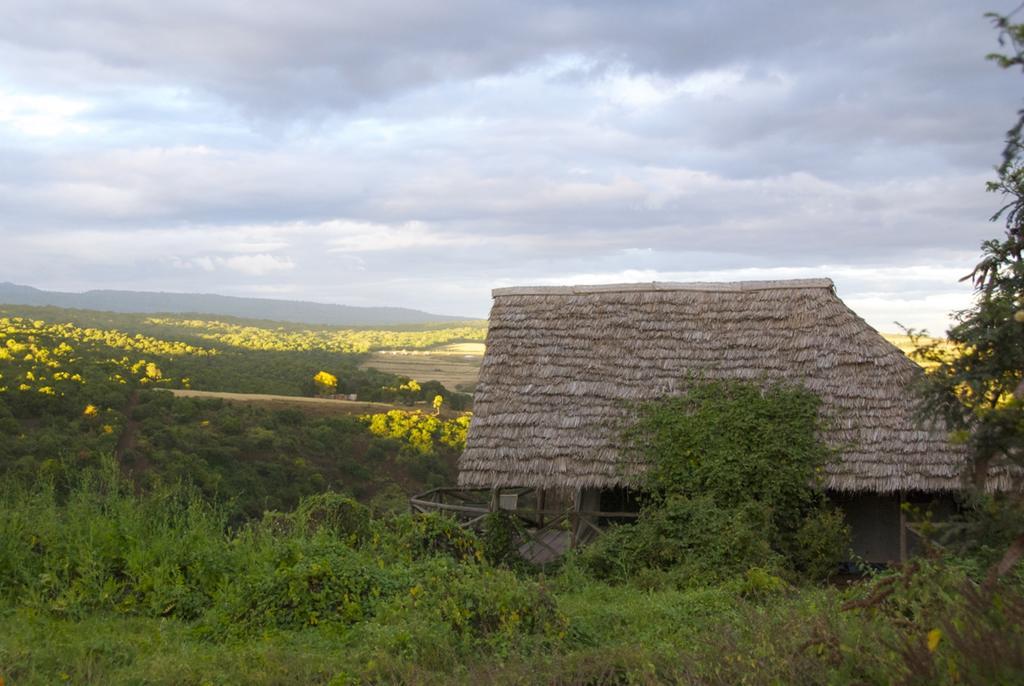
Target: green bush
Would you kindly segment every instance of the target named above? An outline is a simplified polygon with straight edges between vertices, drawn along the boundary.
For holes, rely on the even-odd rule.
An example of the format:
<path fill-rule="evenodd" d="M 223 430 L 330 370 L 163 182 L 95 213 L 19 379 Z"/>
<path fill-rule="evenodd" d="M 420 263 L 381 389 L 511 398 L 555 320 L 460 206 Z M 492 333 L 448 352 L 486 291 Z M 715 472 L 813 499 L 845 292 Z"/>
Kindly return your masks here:
<path fill-rule="evenodd" d="M 786 590 L 788 586 L 783 579 L 760 567 L 751 567 L 745 573 L 741 588 L 742 596 L 749 598 L 762 598 L 778 594 Z"/>
<path fill-rule="evenodd" d="M 144 497 L 136 496 L 109 460 L 100 468 L 84 472 L 64 495 L 51 483 L 42 483 L 30 489 L 9 485 L 0 503 L 0 595 L 55 613 L 77 616 L 100 608 L 122 613 L 193 618 L 201 614 L 219 585 L 240 564 L 236 549 L 226 543 L 226 516 L 186 487 L 164 487 Z"/>
<path fill-rule="evenodd" d="M 222 589 L 204 622 L 204 632 L 211 637 L 243 636 L 257 634 L 266 629 L 295 629 L 323 624 L 333 626 L 353 624 L 373 615 L 380 598 L 394 594 L 402 582 L 370 556 L 338 542 L 320 543 L 316 545 L 289 544 L 280 549 L 278 562 L 271 570 L 256 565 L 229 586 Z"/>
<path fill-rule="evenodd" d="M 771 526 L 765 510 L 756 503 L 744 503 L 732 508 L 724 508 L 717 505 L 711 496 L 689 497 L 676 494 L 663 500 L 659 506 L 646 509 L 636 524 L 616 527 L 581 552 L 579 561 L 599 578 L 624 582 L 647 569 L 671 571 L 671 577 L 679 586 L 694 586 L 725 579 L 742 573 L 753 566 L 777 568 L 782 561 L 770 546 L 763 533 Z"/>
<path fill-rule="evenodd" d="M 625 432 L 629 446 L 649 465 L 641 485 L 650 497 L 636 524 L 614 529 L 582 553 L 581 562 L 600 578 L 623 581 L 649 570 L 671 570 L 670 576 L 680 585 L 700 584 L 742 574 L 754 566 L 821 579 L 829 574 L 847 551 L 847 532 L 838 511 L 828 509 L 822 489 L 815 487 L 830 452 L 819 438 L 818 398 L 802 388 L 731 381 L 695 383 L 685 395 L 640 405 L 635 423 Z"/>
<path fill-rule="evenodd" d="M 295 512 L 295 518 L 300 528 L 309 534 L 325 531 L 354 543 L 362 541 L 368 536 L 370 529 L 370 510 L 350 497 L 331 492 L 306 497 L 300 502 Z"/>
<path fill-rule="evenodd" d="M 393 655 L 429 662 L 434 669 L 449 666 L 444 660 L 463 659 L 483 649 L 505 653 L 539 639 L 550 644 L 562 641 L 568 628 L 567 620 L 559 610 L 553 596 L 539 583 L 519 578 L 512 572 L 481 565 L 463 565 L 446 558 L 435 558 L 416 565 L 415 582 L 405 593 L 395 596 L 381 611 L 379 616 L 368 628 L 378 646 Z"/>
<path fill-rule="evenodd" d="M 840 510 L 823 505 L 820 509 L 810 511 L 799 526 L 793 539 L 794 546 L 789 552 L 789 557 L 798 572 L 810 579 L 825 579 L 834 573 L 840 563 L 847 559 L 849 553 L 850 533 L 849 528 Z"/>
<path fill-rule="evenodd" d="M 529 565 L 519 553 L 519 548 L 524 539 L 524 527 L 514 515 L 506 511 L 498 511 L 487 514 L 483 520 L 479 536 L 483 547 L 485 559 L 492 564 L 524 570 L 528 569 Z"/>
<path fill-rule="evenodd" d="M 424 514 L 403 514 L 385 519 L 379 524 L 375 538 L 377 548 L 385 554 L 411 560 L 417 560 L 435 556 L 447 556 L 459 562 L 479 562 L 484 560 L 484 550 L 481 541 L 471 532 L 460 526 L 453 518 L 437 513 Z"/>
<path fill-rule="evenodd" d="M 816 500 L 814 491 L 807 486 L 819 481 L 820 472 L 831 453 L 818 437 L 820 400 L 804 388 L 770 384 L 763 388 L 756 383 L 733 381 L 694 383 L 686 394 L 644 404 L 639 409 L 637 421 L 625 434 L 631 445 L 649 463 L 643 485 L 656 498 L 674 494 L 712 496 L 720 506 L 730 506 L 741 499 L 769 503 L 777 520 L 795 519 Z"/>
<path fill-rule="evenodd" d="M 878 646 L 877 653 L 891 656 L 885 669 L 893 681 L 898 677 L 907 684 L 1008 684 L 1024 682 L 1024 601 L 1020 579 L 1009 578 L 988 587 L 970 576 L 975 565 L 957 560 L 933 560 L 917 558 L 910 564 L 878 575 L 869 582 L 851 590 L 845 608 L 859 620 L 871 619 L 877 630 L 871 640 Z"/>
<path fill-rule="evenodd" d="M 975 558 L 983 565 L 995 564 L 1024 529 L 1024 501 L 1012 493 L 995 495 L 972 492 L 962 495 L 963 507 L 960 515 L 938 525 L 931 523 L 927 513 L 922 518 L 918 512 L 915 519 L 923 518 L 926 524 L 924 530 L 941 545 L 963 556 Z"/>

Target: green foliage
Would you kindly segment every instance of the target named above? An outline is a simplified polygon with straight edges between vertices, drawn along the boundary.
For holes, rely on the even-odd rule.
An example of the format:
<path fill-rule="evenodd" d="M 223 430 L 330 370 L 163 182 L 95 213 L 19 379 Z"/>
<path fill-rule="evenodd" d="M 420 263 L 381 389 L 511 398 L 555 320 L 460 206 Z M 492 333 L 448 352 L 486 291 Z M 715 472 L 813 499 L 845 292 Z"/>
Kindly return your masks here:
<path fill-rule="evenodd" d="M 989 494 L 971 491 L 961 496 L 959 515 L 941 523 L 932 523 L 925 515 L 926 531 L 930 540 L 944 549 L 952 551 L 976 561 L 980 568 L 986 568 L 998 562 L 1008 548 L 1024 529 L 1024 509 L 1015 494 Z"/>
<path fill-rule="evenodd" d="M 64 493 L 52 483 L 42 483 L 31 489 L 7 482 L 0 509 L 0 598 L 15 599 L 42 610 L 75 617 L 100 609 L 135 614 L 192 618 L 200 614 L 225 576 L 239 563 L 232 548 L 226 546 L 224 534 L 225 514 L 203 501 L 192 489 L 162 488 L 140 501 L 108 461 L 102 469 L 88 471 Z"/>
<path fill-rule="evenodd" d="M 464 441 L 467 419 L 428 418 L 436 425 L 411 449 L 422 459 L 410 460 L 399 442 L 375 441 L 358 419 L 345 416 L 316 417 L 296 410 L 271 411 L 261 407 L 176 397 L 147 390 L 155 386 L 188 386 L 218 390 L 313 394 L 314 374 L 328 368 L 340 375 L 339 390 L 368 399 L 398 393 L 384 390 L 401 382 L 395 376 L 358 368 L 360 356 L 328 351 L 290 333 L 281 340 L 296 342 L 296 349 L 213 348 L 191 327 L 152 323 L 139 316 L 45 309 L 26 313 L 63 317 L 59 320 L 0 315 L 0 473 L 30 482 L 41 477 L 58 477 L 95 465 L 102 455 L 113 453 L 141 487 L 150 488 L 184 479 L 193 483 L 206 495 L 231 504 L 233 521 L 257 517 L 266 509 L 292 509 L 302 497 L 330 489 L 345 490 L 358 499 L 369 500 L 384 490 L 414 492 L 452 480 L 455 456 Z M 439 384 L 425 381 L 420 390 L 447 393 Z M 425 332 L 399 332 L 411 341 Z M 405 440 L 414 434 L 399 432 Z"/>
<path fill-rule="evenodd" d="M 982 246 L 986 256 L 999 266 L 979 289 L 973 308 L 956 314 L 956 324 L 947 332 L 947 337 L 957 348 L 958 354 L 952 357 L 937 357 L 933 346 L 923 346 L 916 354 L 923 359 L 933 359 L 937 362 L 925 378 L 922 391 L 925 400 L 924 415 L 942 416 L 949 428 L 967 444 L 975 461 L 977 475 L 983 474 L 990 463 L 998 459 L 1024 460 L 1024 397 L 1014 397 L 1024 379 L 1024 315 L 1018 320 L 1017 313 L 1024 312 L 1024 263 L 1018 258 L 1008 260 L 1002 255 L 1008 248 L 992 240 Z M 1019 241 L 1014 236 L 1007 241 Z"/>
<path fill-rule="evenodd" d="M 788 586 L 783 579 L 760 567 L 751 567 L 745 573 L 741 592 L 743 596 L 750 598 L 763 598 L 780 593 L 786 590 Z"/>
<path fill-rule="evenodd" d="M 1006 579 L 985 595 L 973 578 L 976 566 L 925 561 L 848 588 L 791 586 L 771 567 L 751 566 L 726 583 L 680 588 L 670 580 L 658 587 L 633 581 L 613 586 L 588 578 L 571 559 L 553 579 L 531 580 L 488 564 L 475 537 L 443 518 L 409 516 L 369 521 L 366 538 L 345 535 L 364 512 L 335 493 L 306 500 L 296 511 L 267 514 L 261 521 L 231 532 L 223 515 L 180 487 L 141 495 L 109 468 L 60 487 L 44 483 L 30 490 L 7 484 L 0 506 L 0 677 L 15 684 L 340 683 L 698 683 L 721 684 L 762 683 L 1018 683 L 1024 674 L 1024 608 L 1021 578 Z M 694 506 L 679 506 L 689 517 L 699 516 Z"/>
<path fill-rule="evenodd" d="M 966 572 L 967 567 L 947 562 L 918 559 L 912 564 L 876 577 L 870 584 L 856 590 L 846 608 L 880 620 L 886 631 L 880 638 L 893 657 L 888 668 L 893 675 L 902 675 L 906 683 L 1018 683 L 1024 675 L 1024 602 L 1019 579 L 1009 583 L 1003 582 L 987 590 Z"/>
<path fill-rule="evenodd" d="M 644 484 L 651 497 L 636 525 L 617 528 L 586 549 L 580 560 L 601 578 L 623 581 L 648 570 L 670 571 L 676 584 L 691 585 L 732 577 L 756 566 L 823 578 L 833 571 L 847 549 L 847 531 L 840 514 L 828 509 L 822 491 L 814 487 L 830 454 L 818 437 L 818 399 L 804 389 L 777 386 L 764 387 L 749 383 L 720 381 L 693 385 L 686 395 L 643 405 L 626 437 L 649 464 Z"/>
<path fill-rule="evenodd" d="M 317 416 L 290 409 L 275 411 L 258 406 L 211 399 L 177 398 L 165 393 L 141 391 L 129 416 L 105 408 L 97 417 L 85 417 L 77 406 L 74 419 L 59 416 L 36 420 L 31 431 L 11 441 L 0 440 L 0 472 L 29 482 L 44 474 L 72 473 L 96 463 L 100 454 L 118 450 L 118 459 L 140 487 L 151 488 L 181 480 L 191 481 L 207 496 L 227 504 L 235 521 L 259 517 L 264 509 L 288 510 L 303 497 L 329 490 L 344 490 L 357 499 L 368 502 L 384 491 L 414 492 L 452 481 L 456 454 L 441 443 L 429 454 L 405 455 L 399 442 L 374 438 L 358 418 L 345 415 Z M 101 427 L 109 422 L 128 434 L 125 438 L 104 434 Z M 9 417 L 19 432 L 23 429 L 21 421 Z M 0 428 L 2 432 L 4 403 L 0 402 Z"/>
<path fill-rule="evenodd" d="M 846 559 L 849 550 L 850 532 L 840 509 L 823 506 L 812 510 L 806 515 L 795 532 L 793 546 L 790 550 L 790 558 L 796 570 L 810 579 L 825 579 L 835 572 L 838 564 Z"/>
<path fill-rule="evenodd" d="M 484 652 L 506 652 L 533 640 L 559 641 L 566 624 L 551 596 L 542 585 L 484 564 L 480 542 L 450 519 L 434 516 L 371 519 L 363 506 L 335 493 L 306 498 L 293 513 L 269 513 L 259 522 L 232 533 L 226 529 L 226 518 L 183 487 L 138 496 L 110 464 L 105 471 L 88 472 L 62 494 L 46 483 L 31 490 L 10 487 L 0 505 L 0 609 L 14 605 L 41 615 L 84 621 L 97 612 L 113 617 L 150 617 L 193 622 L 200 638 L 224 641 L 305 629 L 338 633 L 354 627 L 381 640 L 363 647 L 371 653 L 389 645 L 400 656 L 414 653 L 418 638 L 433 637 L 432 647 L 446 663 Z M 0 677 L 11 662 L 0 643 Z"/>
<path fill-rule="evenodd" d="M 519 547 L 524 539 L 524 527 L 516 516 L 506 511 L 500 510 L 486 514 L 483 520 L 480 531 L 480 537 L 482 544 L 485 558 L 492 564 L 517 569 L 526 569 L 530 567 L 519 554 Z"/>
<path fill-rule="evenodd" d="M 636 423 L 627 431 L 627 438 L 649 463 L 644 485 L 655 497 L 707 495 L 723 506 L 733 503 L 738 498 L 768 503 L 779 517 L 791 516 L 816 499 L 808 485 L 817 482 L 830 451 L 817 437 L 819 399 L 802 388 L 775 385 L 764 388 L 754 383 L 715 381 L 693 384 L 685 395 L 642 405 Z"/>
<path fill-rule="evenodd" d="M 383 595 L 393 595 L 401 585 L 401 575 L 377 565 L 373 557 L 338 543 L 315 545 L 290 542 L 276 551 L 279 558 L 272 570 L 256 565 L 219 594 L 203 628 L 205 635 L 218 638 L 252 635 L 267 629 L 295 629 L 322 624 L 337 626 L 354 624 L 373 614 L 378 600 Z"/>
<path fill-rule="evenodd" d="M 377 544 L 390 554 L 399 554 L 403 559 L 418 560 L 439 555 L 449 557 L 459 562 L 470 563 L 478 562 L 484 560 L 484 551 L 481 541 L 472 533 L 458 525 L 456 521 L 440 514 L 406 514 L 385 519 L 375 538 Z"/>
<path fill-rule="evenodd" d="M 599 578 L 622 582 L 637 576 L 645 570 L 658 570 L 670 572 L 669 578 L 680 587 L 703 585 L 742 574 L 750 567 L 759 566 L 778 568 L 781 561 L 766 539 L 765 533 L 772 527 L 764 507 L 749 501 L 734 507 L 720 507 L 709 495 L 692 497 L 675 495 L 665 499 L 657 506 L 647 508 L 636 525 L 625 525 L 614 528 L 582 551 L 580 561 Z"/>
<path fill-rule="evenodd" d="M 565 632 L 566 622 L 550 593 L 540 584 L 518 578 L 511 572 L 486 566 L 459 565 L 445 559 L 432 559 L 415 567 L 417 583 L 382 609 L 377 621 L 379 628 L 371 627 L 379 646 L 393 655 L 416 658 L 429 657 L 437 668 L 452 668 L 452 657 L 463 661 L 481 648 L 501 654 L 524 643 L 524 639 L 535 635 L 556 643 Z M 449 662 L 440 661 L 436 655 L 437 643 L 445 646 Z"/>
<path fill-rule="evenodd" d="M 370 530 L 370 512 L 368 508 L 349 497 L 329 492 L 306 497 L 302 500 L 295 512 L 295 517 L 300 528 L 309 533 L 326 532 L 355 544 L 368 538 Z"/>

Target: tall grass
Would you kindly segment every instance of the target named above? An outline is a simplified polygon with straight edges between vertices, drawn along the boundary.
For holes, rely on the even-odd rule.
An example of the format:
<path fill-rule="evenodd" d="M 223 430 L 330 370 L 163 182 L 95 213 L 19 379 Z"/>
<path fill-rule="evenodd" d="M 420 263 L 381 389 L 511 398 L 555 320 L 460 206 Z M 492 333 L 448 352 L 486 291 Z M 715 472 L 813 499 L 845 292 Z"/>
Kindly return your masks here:
<path fill-rule="evenodd" d="M 448 520 L 408 515 L 376 520 L 358 503 L 337 494 L 316 495 L 291 513 L 268 513 L 262 520 L 231 531 L 226 514 L 183 485 L 139 494 L 108 464 L 73 482 L 0 487 L 0 677 L 10 684 L 186 684 L 513 683 L 518 684 L 1021 683 L 1024 679 L 1024 583 L 1015 576 L 988 593 L 971 580 L 972 566 L 926 560 L 847 588 L 766 584 L 762 575 L 750 572 L 712 585 L 681 587 L 670 572 L 649 572 L 614 585 L 596 579 L 572 556 L 557 573 L 534 578 L 489 564 L 480 541 Z"/>
<path fill-rule="evenodd" d="M 61 615 L 79 617 L 99 609 L 152 616 L 198 617 L 219 587 L 252 553 L 240 539 L 230 539 L 226 532 L 227 514 L 203 499 L 194 489 L 182 485 L 160 487 L 144 496 L 138 495 L 109 459 L 100 468 L 86 471 L 69 484 L 47 481 L 28 486 L 14 482 L 5 482 L 0 493 L 0 598 Z"/>

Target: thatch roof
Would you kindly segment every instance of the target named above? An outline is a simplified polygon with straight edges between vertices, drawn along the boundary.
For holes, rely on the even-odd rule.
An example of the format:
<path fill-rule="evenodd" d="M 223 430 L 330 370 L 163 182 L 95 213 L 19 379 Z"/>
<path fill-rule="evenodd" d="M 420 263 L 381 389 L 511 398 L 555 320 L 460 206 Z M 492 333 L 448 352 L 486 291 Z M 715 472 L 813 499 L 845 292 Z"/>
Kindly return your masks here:
<path fill-rule="evenodd" d="M 827 488 L 842 491 L 955 490 L 962 486 L 963 449 L 949 444 L 941 427 L 920 428 L 914 421 L 914 398 L 908 387 L 921 370 L 852 311 L 836 295 L 830 279 L 726 283 L 655 283 L 593 286 L 506 288 L 495 290 L 486 350 L 474 403 L 474 414 L 460 468 L 459 483 L 467 486 L 606 487 L 629 484 L 645 467 L 621 448 L 620 432 L 631 402 L 681 393 L 689 377 L 798 382 L 820 396 L 828 425 L 823 439 L 840 450 L 841 459 L 828 467 Z M 1004 475 L 994 478 L 990 487 L 1007 488 L 1010 480 Z"/>

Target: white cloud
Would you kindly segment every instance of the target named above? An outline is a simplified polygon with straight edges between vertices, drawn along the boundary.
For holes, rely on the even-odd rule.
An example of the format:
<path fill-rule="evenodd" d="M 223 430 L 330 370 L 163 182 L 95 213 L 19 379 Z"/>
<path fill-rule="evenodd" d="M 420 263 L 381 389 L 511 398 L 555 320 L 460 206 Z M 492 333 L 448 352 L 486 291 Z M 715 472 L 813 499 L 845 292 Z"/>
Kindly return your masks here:
<path fill-rule="evenodd" d="M 199 256 L 188 259 L 172 258 L 172 265 L 177 268 L 189 269 L 195 267 L 207 272 L 212 272 L 222 268 L 252 276 L 260 276 L 280 271 L 287 271 L 295 268 L 295 264 L 291 258 L 274 256 L 269 254 L 255 254 L 253 255 L 237 255 L 228 257 L 216 256 Z"/>
<path fill-rule="evenodd" d="M 752 95 L 759 94 L 767 88 L 778 89 L 788 89 L 789 80 L 776 73 L 758 81 L 749 77 L 745 69 L 736 67 L 728 67 L 698 71 L 681 78 L 671 78 L 648 73 L 633 73 L 621 66 L 608 72 L 603 80 L 596 82 L 593 88 L 594 93 L 610 102 L 632 108 L 645 109 L 659 106 L 683 95 L 695 100 L 712 100 L 724 97 L 749 99 Z"/>
<path fill-rule="evenodd" d="M 262 275 L 277 271 L 285 271 L 294 269 L 295 263 L 289 258 L 276 256 L 268 254 L 257 254 L 255 255 L 242 255 L 226 258 L 216 258 L 217 263 L 223 265 L 227 268 L 244 274 L 256 276 Z"/>
<path fill-rule="evenodd" d="M 0 125 L 5 125 L 18 132 L 33 137 L 53 137 L 71 133 L 76 134 L 88 133 L 91 129 L 78 117 L 90 108 L 90 104 L 86 101 L 55 95 L 40 95 L 0 90 Z"/>
<path fill-rule="evenodd" d="M 434 230 L 426 223 L 415 221 L 394 225 L 376 223 L 336 220 L 323 223 L 315 227 L 317 231 L 327 236 L 327 244 L 331 253 L 367 252 L 402 250 L 450 245 L 465 245 L 478 240 L 470 236 L 446 234 Z"/>
<path fill-rule="evenodd" d="M 847 305 L 880 331 L 899 333 L 899 325 L 914 329 L 925 330 L 931 335 L 942 336 L 952 324 L 951 314 L 968 308 L 973 300 L 970 291 L 932 293 L 914 298 L 901 297 L 899 292 L 882 294 L 872 297 L 848 297 L 843 299 Z"/>

